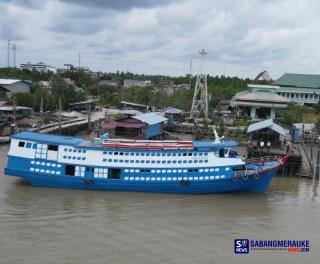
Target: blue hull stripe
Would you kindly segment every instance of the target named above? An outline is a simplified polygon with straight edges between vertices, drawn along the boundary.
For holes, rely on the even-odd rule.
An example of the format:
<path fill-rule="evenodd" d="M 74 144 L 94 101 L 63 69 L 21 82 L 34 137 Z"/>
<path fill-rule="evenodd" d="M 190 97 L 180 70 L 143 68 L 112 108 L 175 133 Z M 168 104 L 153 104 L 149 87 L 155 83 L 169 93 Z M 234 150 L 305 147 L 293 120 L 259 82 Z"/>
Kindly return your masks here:
<path fill-rule="evenodd" d="M 265 190 L 273 176 L 276 174 L 276 170 L 268 171 L 261 174 L 259 179 L 255 179 L 255 176 L 250 176 L 248 180 L 240 179 L 236 181 L 229 179 L 222 180 L 218 182 L 207 181 L 199 182 L 191 182 L 187 185 L 184 185 L 179 182 L 169 182 L 171 183 L 163 182 L 146 183 L 144 182 L 127 182 L 123 180 L 101 179 L 88 179 L 80 177 L 68 176 L 63 176 L 39 175 L 12 169 L 5 169 L 5 173 L 8 175 L 21 177 L 29 181 L 34 186 L 62 188 L 96 190 L 107 191 L 128 191 L 149 192 L 153 192 L 194 194 L 217 193 L 234 192 L 239 191 L 256 192 L 260 192 Z"/>

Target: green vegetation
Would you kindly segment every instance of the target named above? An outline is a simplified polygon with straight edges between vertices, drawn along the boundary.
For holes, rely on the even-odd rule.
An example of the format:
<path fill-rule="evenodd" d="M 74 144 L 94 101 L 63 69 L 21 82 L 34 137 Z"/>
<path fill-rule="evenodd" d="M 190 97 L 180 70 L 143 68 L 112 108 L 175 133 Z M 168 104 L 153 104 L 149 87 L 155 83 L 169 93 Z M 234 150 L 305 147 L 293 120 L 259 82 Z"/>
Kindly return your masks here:
<path fill-rule="evenodd" d="M 153 87 L 133 87 L 129 89 L 125 89 L 99 84 L 99 80 L 93 76 L 83 71 L 68 71 L 60 74 L 46 73 L 42 73 L 35 71 L 22 70 L 14 68 L 2 68 L 0 71 L 0 78 L 13 78 L 33 81 L 33 85 L 30 94 L 15 94 L 18 104 L 31 107 L 38 111 L 40 104 L 40 99 L 42 94 L 44 101 L 44 111 L 57 109 L 58 102 L 58 98 L 62 97 L 62 103 L 64 108 L 68 107 L 68 104 L 77 101 L 84 100 L 89 96 L 101 98 L 97 105 L 108 107 L 118 105 L 121 100 L 125 100 L 131 102 L 152 105 L 161 108 L 171 106 L 189 111 L 191 106 L 193 95 L 193 89 L 176 91 L 169 96 L 158 84 L 162 81 L 170 81 L 176 84 L 189 84 L 189 75 L 178 77 L 174 77 L 155 75 L 139 75 L 127 72 L 108 73 L 107 76 L 122 85 L 125 79 L 148 80 L 152 80 Z M 208 76 L 208 92 L 211 98 L 209 102 L 209 107 L 213 110 L 221 99 L 230 99 L 237 92 L 245 89 L 249 80 L 240 79 L 236 77 L 214 76 Z M 40 80 L 50 81 L 52 86 L 52 92 L 45 91 L 39 84 Z M 69 84 L 62 78 L 69 78 L 74 84 Z M 195 86 L 196 78 L 192 78 L 192 89 Z M 75 87 L 83 89 L 79 91 Z"/>
<path fill-rule="evenodd" d="M 289 126 L 293 123 L 298 123 L 303 122 L 303 117 L 306 112 L 307 112 L 307 108 L 305 106 L 301 106 L 293 103 L 289 103 L 287 107 L 283 112 L 283 123 L 285 126 Z"/>

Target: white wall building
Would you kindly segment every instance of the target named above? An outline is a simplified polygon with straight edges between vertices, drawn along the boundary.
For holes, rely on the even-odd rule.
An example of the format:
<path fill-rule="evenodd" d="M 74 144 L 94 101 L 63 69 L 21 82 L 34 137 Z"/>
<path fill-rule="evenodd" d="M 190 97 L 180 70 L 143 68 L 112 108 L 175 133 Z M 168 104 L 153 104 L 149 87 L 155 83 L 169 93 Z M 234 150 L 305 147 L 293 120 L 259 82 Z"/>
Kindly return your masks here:
<path fill-rule="evenodd" d="M 149 80 L 124 80 L 124 88 L 128 88 L 137 86 L 141 87 L 145 87 L 149 85 L 151 85 L 151 81 Z"/>
<path fill-rule="evenodd" d="M 36 70 L 40 72 L 46 72 L 50 71 L 54 73 L 57 73 L 57 69 L 56 68 L 42 62 L 37 63 L 35 64 L 28 62 L 24 64 L 20 64 L 20 68 L 22 69 L 26 69 L 32 71 L 32 70 Z"/>

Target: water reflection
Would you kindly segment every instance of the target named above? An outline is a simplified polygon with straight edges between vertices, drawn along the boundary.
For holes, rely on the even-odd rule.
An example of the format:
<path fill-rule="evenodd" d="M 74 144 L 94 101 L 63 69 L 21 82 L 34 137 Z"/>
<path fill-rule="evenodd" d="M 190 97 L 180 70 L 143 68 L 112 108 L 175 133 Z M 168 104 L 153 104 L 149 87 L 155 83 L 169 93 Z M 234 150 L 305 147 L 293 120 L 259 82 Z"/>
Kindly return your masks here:
<path fill-rule="evenodd" d="M 12 177 L 0 176 L 0 237 L 3 239 L 0 248 L 1 263 L 105 263 L 107 258 L 109 263 L 211 263 L 223 258 L 224 262 L 251 263 L 271 262 L 277 253 L 260 252 L 247 258 L 235 258 L 233 251 L 233 240 L 238 237 L 245 237 L 255 239 L 311 239 L 313 250 L 319 246 L 316 219 L 320 218 L 319 201 L 319 183 L 308 179 L 275 176 L 266 192 L 261 194 L 240 193 L 207 195 L 181 195 L 142 193 L 108 192 L 39 188 L 30 186 L 25 182 Z M 1 153 L 5 153 L 6 149 L 0 147 L 0 169 L 4 168 L 5 158 Z M 281 263 L 292 263 L 292 257 L 281 254 Z M 317 256 L 310 254 L 307 263 L 315 263 Z M 72 252 L 72 259 L 68 259 Z"/>

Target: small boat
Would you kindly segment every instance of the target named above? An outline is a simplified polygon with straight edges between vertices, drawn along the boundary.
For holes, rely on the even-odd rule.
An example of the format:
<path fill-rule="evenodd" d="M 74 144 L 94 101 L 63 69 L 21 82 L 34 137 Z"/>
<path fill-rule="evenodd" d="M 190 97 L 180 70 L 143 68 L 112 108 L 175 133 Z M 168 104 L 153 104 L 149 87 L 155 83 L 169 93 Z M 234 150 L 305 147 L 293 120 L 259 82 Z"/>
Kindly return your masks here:
<path fill-rule="evenodd" d="M 279 167 L 286 161 L 287 157 L 271 160 L 261 160 L 257 162 L 247 162 L 233 150 L 238 144 L 234 141 L 157 141 L 109 139 L 104 137 L 99 140 L 89 141 L 79 137 L 72 137 L 43 134 L 32 132 L 21 132 L 12 136 L 5 173 L 7 175 L 20 177 L 25 179 L 35 186 L 94 190 L 117 191 L 131 191 L 194 194 L 235 192 L 243 191 L 248 192 L 264 192 L 272 178 L 277 172 Z"/>
<path fill-rule="evenodd" d="M 0 136 L 0 144 L 6 144 L 10 142 L 10 137 L 8 136 Z"/>

